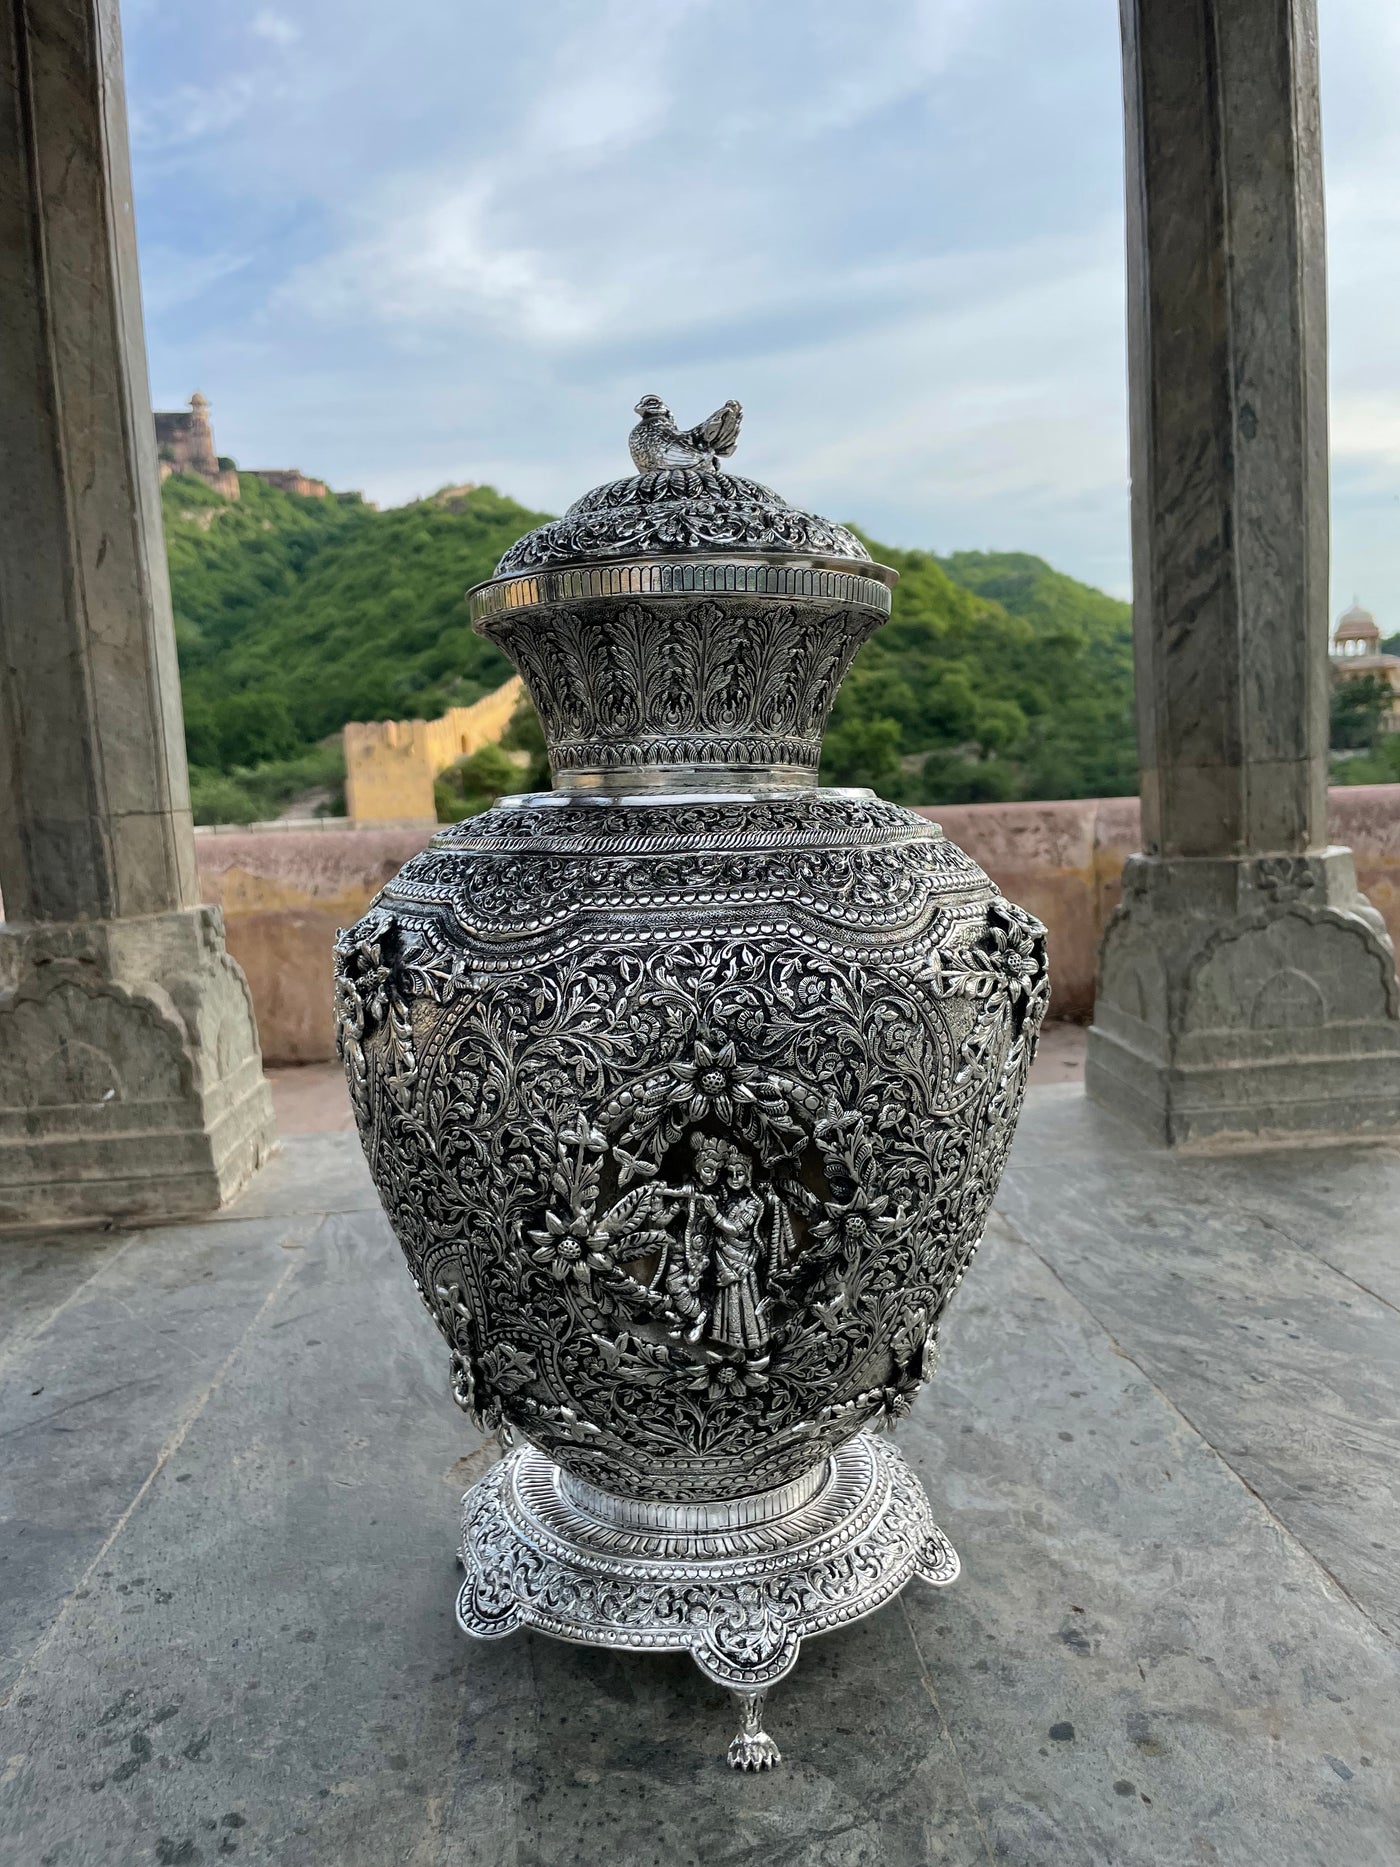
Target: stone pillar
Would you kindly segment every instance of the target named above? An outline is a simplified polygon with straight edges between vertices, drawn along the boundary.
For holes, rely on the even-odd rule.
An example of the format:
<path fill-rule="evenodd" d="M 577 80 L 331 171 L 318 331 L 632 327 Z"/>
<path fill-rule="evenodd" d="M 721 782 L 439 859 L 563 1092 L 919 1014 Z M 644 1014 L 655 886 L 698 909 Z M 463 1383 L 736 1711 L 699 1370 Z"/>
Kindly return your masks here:
<path fill-rule="evenodd" d="M 0 640 L 0 881 L 8 919 L 0 928 L 0 1224 L 158 1218 L 215 1209 L 272 1147 L 271 1111 L 246 982 L 225 951 L 219 910 L 197 905 L 193 840 L 138 284 L 116 0 L 14 0 L 0 10 Z"/>
<path fill-rule="evenodd" d="M 1086 1088 L 1169 1144 L 1382 1132 L 1400 1127 L 1400 1017 L 1393 954 L 1379 917 L 1356 889 L 1350 852 L 1326 846 L 1328 552 L 1325 291 L 1315 0 L 1121 0 L 1126 100 L 1129 343 L 1135 646 L 1144 851 L 1126 866 L 1123 904 L 1105 934 Z"/>

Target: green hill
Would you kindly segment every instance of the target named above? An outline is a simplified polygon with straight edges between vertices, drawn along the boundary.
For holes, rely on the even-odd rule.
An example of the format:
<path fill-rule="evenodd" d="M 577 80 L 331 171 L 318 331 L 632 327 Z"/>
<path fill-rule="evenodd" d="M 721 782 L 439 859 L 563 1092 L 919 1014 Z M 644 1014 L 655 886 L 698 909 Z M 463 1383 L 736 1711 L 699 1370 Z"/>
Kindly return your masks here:
<path fill-rule="evenodd" d="M 463 592 L 490 574 L 503 550 L 542 518 L 488 488 L 452 491 L 381 514 L 353 497 L 301 498 L 243 476 L 243 499 L 229 503 L 197 479 L 175 475 L 162 490 L 197 820 L 246 820 L 271 813 L 300 793 L 332 804 L 341 774 L 334 736 L 348 719 L 431 717 L 493 689 L 510 673 L 502 657 L 468 627 Z M 901 571 L 892 621 L 861 653 L 836 705 L 823 763 L 823 782 L 868 783 L 910 802 L 1111 794 L 1135 789 L 1129 609 L 1028 555 L 898 552 L 867 540 L 875 556 Z"/>
<path fill-rule="evenodd" d="M 898 551 L 866 539 L 874 556 L 901 572 L 891 622 L 861 653 L 836 704 L 823 758 L 824 781 L 873 783 L 888 795 L 919 803 L 1114 795 L 1136 790 L 1130 608 L 1055 571 L 1038 558 L 1021 554 L 963 553 L 941 560 L 927 553 Z"/>

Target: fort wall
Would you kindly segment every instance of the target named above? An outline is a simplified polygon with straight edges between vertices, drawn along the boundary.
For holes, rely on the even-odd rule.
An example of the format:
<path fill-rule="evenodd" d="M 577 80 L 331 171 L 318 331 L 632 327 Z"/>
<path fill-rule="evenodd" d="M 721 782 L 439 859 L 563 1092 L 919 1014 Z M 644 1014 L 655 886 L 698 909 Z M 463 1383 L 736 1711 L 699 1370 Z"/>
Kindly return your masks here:
<path fill-rule="evenodd" d="M 356 823 L 398 823 L 414 820 L 435 822 L 433 779 L 457 760 L 501 739 L 521 699 L 523 688 L 518 675 L 470 706 L 451 709 L 438 719 L 346 724 L 344 731 L 347 817 Z"/>
<path fill-rule="evenodd" d="M 325 482 L 305 476 L 299 468 L 284 469 L 243 469 L 274 489 L 305 497 L 324 498 L 328 496 L 328 488 Z"/>

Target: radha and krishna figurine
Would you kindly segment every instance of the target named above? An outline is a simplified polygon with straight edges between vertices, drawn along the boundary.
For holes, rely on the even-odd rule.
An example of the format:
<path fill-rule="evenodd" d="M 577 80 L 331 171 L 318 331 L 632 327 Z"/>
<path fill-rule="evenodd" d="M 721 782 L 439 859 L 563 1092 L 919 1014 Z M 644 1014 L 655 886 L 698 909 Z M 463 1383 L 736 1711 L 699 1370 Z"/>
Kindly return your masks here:
<path fill-rule="evenodd" d="M 655 1180 L 616 1204 L 598 1229 L 619 1260 L 659 1254 L 649 1288 L 663 1300 L 689 1342 L 706 1340 L 745 1357 L 766 1354 L 770 1338 L 768 1279 L 785 1265 L 793 1249 L 791 1222 L 782 1201 L 774 1194 L 764 1195 L 754 1187 L 751 1162 L 742 1149 L 722 1139 L 697 1133 L 690 1138 L 695 1157 L 694 1182 L 675 1187 Z M 680 1233 L 671 1229 L 683 1217 Z"/>

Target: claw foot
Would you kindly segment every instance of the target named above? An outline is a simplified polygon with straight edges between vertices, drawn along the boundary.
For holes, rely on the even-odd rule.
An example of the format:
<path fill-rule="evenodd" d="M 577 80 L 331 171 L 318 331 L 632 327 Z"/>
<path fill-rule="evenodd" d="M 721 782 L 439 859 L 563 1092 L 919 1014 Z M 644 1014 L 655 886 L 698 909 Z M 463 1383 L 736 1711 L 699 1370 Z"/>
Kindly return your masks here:
<path fill-rule="evenodd" d="M 762 1691 L 736 1691 L 733 1695 L 739 1704 L 741 1722 L 739 1731 L 730 1744 L 727 1755 L 729 1766 L 734 1769 L 753 1772 L 771 1769 L 781 1761 L 781 1754 L 775 1742 L 762 1728 L 762 1712 L 766 1693 Z"/>

